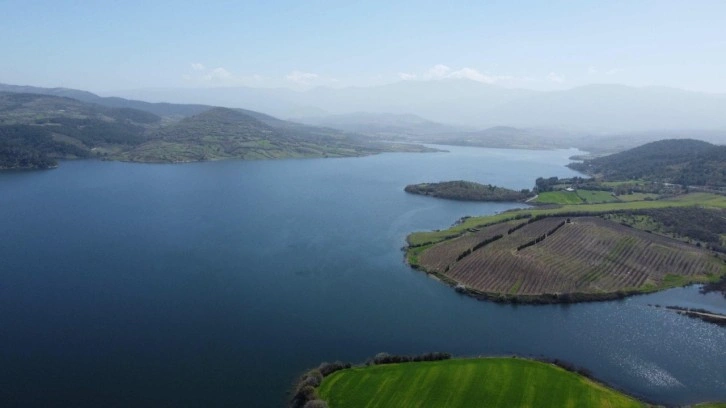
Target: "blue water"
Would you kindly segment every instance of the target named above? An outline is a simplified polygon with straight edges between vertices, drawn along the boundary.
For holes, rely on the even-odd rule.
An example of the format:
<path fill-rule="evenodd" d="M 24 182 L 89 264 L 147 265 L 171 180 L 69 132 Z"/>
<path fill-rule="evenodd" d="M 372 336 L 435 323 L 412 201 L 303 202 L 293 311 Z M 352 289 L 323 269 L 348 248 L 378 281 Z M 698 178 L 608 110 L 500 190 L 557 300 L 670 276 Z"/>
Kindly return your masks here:
<path fill-rule="evenodd" d="M 401 249 L 407 232 L 447 227 L 461 216 L 496 213 L 519 205 L 506 203 L 490 204 L 456 202 L 406 194 L 402 187 L 417 182 L 465 179 L 520 189 L 531 188 L 536 176 L 574 176 L 564 165 L 575 151 L 528 151 L 447 147 L 449 154 L 386 154 L 364 158 L 243 162 L 231 161 L 174 165 L 154 165 L 88 161 L 66 162 L 53 171 L 0 172 L 0 406 L 281 406 L 297 374 L 326 360 L 361 362 L 379 352 L 410 354 L 442 350 L 463 356 L 512 353 L 563 359 L 588 368 L 599 378 L 626 391 L 659 402 L 676 404 L 726 399 L 726 329 L 648 305 L 659 303 L 726 311 L 726 303 L 721 295 L 700 295 L 695 287 L 610 302 L 561 306 L 514 306 L 475 301 L 404 265 Z"/>

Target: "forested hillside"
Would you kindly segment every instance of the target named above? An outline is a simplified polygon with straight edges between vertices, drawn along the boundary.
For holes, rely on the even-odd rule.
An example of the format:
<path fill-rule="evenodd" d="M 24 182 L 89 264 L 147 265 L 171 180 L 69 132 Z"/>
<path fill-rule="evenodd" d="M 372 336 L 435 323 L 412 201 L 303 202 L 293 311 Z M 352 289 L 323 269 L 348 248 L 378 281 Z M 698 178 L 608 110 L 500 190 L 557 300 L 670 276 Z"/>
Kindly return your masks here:
<path fill-rule="evenodd" d="M 211 108 L 183 119 L 158 116 L 150 112 L 129 108 L 114 108 L 82 102 L 71 98 L 38 94 L 6 93 L 0 92 L 0 169 L 23 168 L 48 168 L 57 165 L 57 160 L 93 157 L 114 160 L 150 162 L 182 162 L 223 159 L 227 158 L 258 159 L 296 157 L 337 157 L 366 155 L 389 151 L 422 151 L 427 149 L 416 145 L 398 145 L 376 142 L 362 136 L 326 128 L 309 126 L 281 120 L 258 112 L 239 109 Z"/>
<path fill-rule="evenodd" d="M 673 139 L 649 143 L 642 146 L 619 153 L 578 163 L 573 163 L 569 165 L 572 169 L 584 172 L 607 181 L 646 180 L 686 185 L 709 186 L 726 186 L 726 146 L 716 145 L 701 141 L 689 139 Z"/>
<path fill-rule="evenodd" d="M 70 98 L 43 95 L 8 93 L 0 93 L 0 168 L 45 168 L 55 166 L 59 158 L 79 158 L 93 156 L 95 147 L 111 145 L 127 146 L 144 142 L 147 137 L 147 130 L 160 124 L 161 118 L 151 113 L 129 108 L 111 108 L 84 103 Z"/>

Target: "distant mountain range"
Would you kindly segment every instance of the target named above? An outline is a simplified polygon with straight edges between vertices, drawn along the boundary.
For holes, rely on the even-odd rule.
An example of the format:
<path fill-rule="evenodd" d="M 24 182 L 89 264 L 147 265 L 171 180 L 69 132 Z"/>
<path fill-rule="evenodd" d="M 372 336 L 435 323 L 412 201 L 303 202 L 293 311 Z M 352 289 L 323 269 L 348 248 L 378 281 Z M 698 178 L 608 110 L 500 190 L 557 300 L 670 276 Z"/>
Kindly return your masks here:
<path fill-rule="evenodd" d="M 313 125 L 322 126 L 394 140 L 405 139 L 416 139 L 423 140 L 438 136 L 462 132 L 466 128 L 455 126 L 451 126 L 428 120 L 416 115 L 409 114 L 376 113 L 364 112 L 357 112 L 349 114 L 303 117 L 294 119 L 298 122 Z"/>
<path fill-rule="evenodd" d="M 263 89 L 243 87 L 196 89 L 168 89 L 121 91 L 117 95 L 145 100 L 184 103 L 199 103 L 251 109 L 286 118 L 322 117 L 329 115 L 346 115 L 362 112 L 417 115 L 432 121 L 451 125 L 481 128 L 500 126 L 527 128 L 548 128 L 591 133 L 615 133 L 660 130 L 726 130 L 726 95 L 702 93 L 662 87 L 632 87 L 620 85 L 588 85 L 561 91 L 542 92 L 520 89 L 511 89 L 463 79 L 452 79 L 436 81 L 403 81 L 386 85 L 363 88 L 355 87 L 338 89 L 318 88 L 303 92 L 281 89 Z"/>
<path fill-rule="evenodd" d="M 141 110 L 160 116 L 182 117 L 197 114 L 209 109 L 211 106 L 195 104 L 152 103 L 136 100 L 131 100 L 118 97 L 102 97 L 90 92 L 80 90 L 64 88 L 47 88 L 28 86 L 21 86 L 4 84 L 0 84 L 0 92 L 20 93 L 49 95 L 69 98 L 84 102 L 100 105 L 113 108 L 129 108 Z"/>
<path fill-rule="evenodd" d="M 596 85 L 555 92 L 541 92 L 508 89 L 466 80 L 406 81 L 379 87 L 335 89 L 319 88 L 304 92 L 280 89 L 225 88 L 142 91 L 150 100 L 186 101 L 195 103 L 148 102 L 112 96 L 104 97 L 86 91 L 63 88 L 46 88 L 0 84 L 0 92 L 47 95 L 70 98 L 105 108 L 143 111 L 159 116 L 159 127 L 168 126 L 188 117 L 200 114 L 218 106 L 232 108 L 271 127 L 299 133 L 319 134 L 356 136 L 358 144 L 364 135 L 374 140 L 416 142 L 506 148 L 550 149 L 574 147 L 600 155 L 624 150 L 652 141 L 669 138 L 694 138 L 720 144 L 726 143 L 726 95 L 713 95 L 663 88 L 635 88 L 617 85 Z M 503 123 L 516 123 L 520 125 L 472 125 L 472 123 L 496 123 L 495 116 Z M 280 120 L 261 111 L 284 117 L 295 116 L 289 121 Z M 458 119 L 470 125 L 452 125 Z M 152 131 L 145 131 L 145 137 L 153 136 Z M 411 113 L 417 110 L 430 115 Z M 213 103 L 206 106 L 195 102 Z M 439 122 L 430 118 L 443 118 Z M 277 153 L 265 152 L 261 156 Z M 152 157 L 145 153 L 145 160 Z M 191 159 L 179 156 L 179 160 Z"/>
<path fill-rule="evenodd" d="M 115 160 L 150 162 L 184 162 L 232 158 L 251 159 L 303 157 L 341 157 L 367 155 L 388 151 L 421 151 L 429 150 L 417 145 L 383 143 L 364 136 L 333 129 L 306 125 L 285 121 L 254 111 L 195 105 L 154 104 L 117 98 L 102 98 L 80 91 L 54 88 L 54 94 L 0 92 L 0 169 L 29 168 L 46 168 L 55 166 L 58 159 L 88 158 L 92 157 Z M 97 102 L 90 104 L 67 96 L 81 97 Z M 164 117 L 151 112 L 166 113 Z M 12 88 L 16 90 L 39 90 Z"/>

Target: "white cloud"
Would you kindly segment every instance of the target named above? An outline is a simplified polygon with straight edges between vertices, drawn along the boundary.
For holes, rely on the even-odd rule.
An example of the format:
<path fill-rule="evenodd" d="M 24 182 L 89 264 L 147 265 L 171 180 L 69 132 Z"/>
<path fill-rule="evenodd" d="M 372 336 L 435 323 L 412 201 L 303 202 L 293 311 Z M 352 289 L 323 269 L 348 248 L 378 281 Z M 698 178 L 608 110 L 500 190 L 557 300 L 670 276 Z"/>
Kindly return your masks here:
<path fill-rule="evenodd" d="M 564 76 L 565 75 L 561 75 L 554 72 L 550 72 L 547 77 L 547 79 L 551 82 L 558 83 L 562 83 L 566 80 Z"/>
<path fill-rule="evenodd" d="M 260 85 L 265 82 L 265 78 L 257 74 L 249 76 L 241 76 L 233 73 L 224 67 L 210 68 L 201 63 L 192 63 L 188 72 L 182 75 L 182 79 L 187 82 L 204 85 L 229 86 L 252 85 Z"/>
<path fill-rule="evenodd" d="M 615 75 L 619 73 L 625 71 L 622 69 L 618 68 L 614 68 L 605 72 L 605 74 L 611 76 L 611 75 Z"/>
<path fill-rule="evenodd" d="M 515 79 L 514 77 L 507 75 L 495 75 L 485 74 L 478 71 L 474 69 L 465 67 L 457 71 L 452 72 L 449 76 L 451 78 L 456 78 L 467 79 L 488 84 L 493 84 L 499 82 L 511 80 Z"/>
<path fill-rule="evenodd" d="M 428 79 L 445 79 L 450 74 L 451 68 L 445 65 L 441 64 L 437 64 L 429 70 L 425 76 Z"/>
<path fill-rule="evenodd" d="M 314 81 L 319 78 L 319 75 L 312 73 L 298 71 L 294 71 L 285 76 L 285 80 L 292 82 L 297 85 L 304 86 L 310 85 Z"/>
<path fill-rule="evenodd" d="M 202 76 L 202 79 L 209 82 L 228 82 L 231 80 L 235 80 L 233 76 L 229 71 L 221 67 L 210 70 Z"/>
<path fill-rule="evenodd" d="M 473 68 L 466 67 L 456 70 L 442 64 L 437 64 L 422 74 L 398 72 L 398 77 L 403 80 L 432 80 L 455 79 L 467 79 L 488 84 L 492 84 L 504 81 L 508 81 L 518 79 L 508 75 L 494 75 L 487 73 L 483 73 Z"/>
<path fill-rule="evenodd" d="M 599 72 L 598 69 L 593 66 L 590 66 L 588 69 L 588 75 L 594 75 L 598 73 Z"/>

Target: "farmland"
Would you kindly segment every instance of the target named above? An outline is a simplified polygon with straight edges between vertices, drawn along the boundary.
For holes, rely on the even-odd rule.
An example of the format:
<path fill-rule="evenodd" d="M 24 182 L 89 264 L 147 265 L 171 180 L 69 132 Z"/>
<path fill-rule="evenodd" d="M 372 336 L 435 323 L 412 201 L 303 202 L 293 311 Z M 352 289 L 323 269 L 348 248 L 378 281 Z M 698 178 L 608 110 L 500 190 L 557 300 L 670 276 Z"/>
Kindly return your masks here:
<path fill-rule="evenodd" d="M 459 235 L 410 249 L 409 262 L 418 268 L 434 274 L 463 292 L 479 297 L 505 301 L 560 302 L 605 299 L 641 292 L 648 292 L 690 283 L 714 281 L 726 273 L 724 261 L 710 252 L 683 242 L 594 216 L 540 216 L 536 218 L 500 219 L 487 225 L 468 229 Z M 577 206 L 591 208 L 597 205 Z M 637 203 L 623 203 L 627 206 Z"/>
<path fill-rule="evenodd" d="M 607 191 L 591 190 L 578 190 L 577 194 L 585 203 L 592 204 L 599 203 L 616 202 L 620 200 L 613 196 L 611 192 Z"/>
<path fill-rule="evenodd" d="M 481 358 L 477 359 L 459 359 L 439 361 L 380 365 L 352 368 L 336 372 L 323 380 L 319 390 L 320 397 L 328 402 L 330 407 L 419 407 L 423 406 L 442 407 L 468 407 L 473 406 L 508 407 L 640 407 L 645 405 L 636 400 L 579 375 L 551 364 L 515 358 Z"/>
<path fill-rule="evenodd" d="M 562 190 L 558 191 L 543 192 L 539 194 L 537 198 L 532 201 L 539 203 L 566 204 L 580 204 L 583 202 L 576 192 L 572 191 L 566 191 Z"/>
<path fill-rule="evenodd" d="M 557 191 L 549 191 L 540 193 L 533 202 L 541 204 L 590 204 L 614 202 L 621 201 L 613 195 L 610 191 L 591 190 L 581 190 L 573 191 L 559 190 Z"/>
<path fill-rule="evenodd" d="M 576 213 L 600 213 L 604 214 L 612 211 L 654 209 L 661 208 L 697 206 L 707 208 L 726 208 L 726 197 L 707 193 L 692 193 L 665 200 L 657 200 L 607 203 L 583 205 L 565 205 L 555 208 L 527 208 L 488 216 L 470 217 L 463 222 L 444 230 L 425 232 L 416 232 L 409 235 L 406 240 L 411 247 L 438 242 L 465 234 L 470 229 L 479 227 L 517 218 Z"/>

